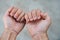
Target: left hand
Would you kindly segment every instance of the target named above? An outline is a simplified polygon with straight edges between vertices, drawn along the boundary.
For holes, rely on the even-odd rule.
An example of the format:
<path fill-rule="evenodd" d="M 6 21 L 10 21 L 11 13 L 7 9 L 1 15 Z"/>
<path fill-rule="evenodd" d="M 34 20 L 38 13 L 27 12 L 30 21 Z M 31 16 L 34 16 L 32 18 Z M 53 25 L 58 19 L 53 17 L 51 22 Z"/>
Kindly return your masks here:
<path fill-rule="evenodd" d="M 21 32 L 22 29 L 24 28 L 25 22 L 20 22 L 23 21 L 24 21 L 24 15 L 25 15 L 23 11 L 22 10 L 15 7 L 12 7 L 8 9 L 4 16 L 4 21 L 5 29 L 8 29 L 14 31 L 18 33 Z"/>

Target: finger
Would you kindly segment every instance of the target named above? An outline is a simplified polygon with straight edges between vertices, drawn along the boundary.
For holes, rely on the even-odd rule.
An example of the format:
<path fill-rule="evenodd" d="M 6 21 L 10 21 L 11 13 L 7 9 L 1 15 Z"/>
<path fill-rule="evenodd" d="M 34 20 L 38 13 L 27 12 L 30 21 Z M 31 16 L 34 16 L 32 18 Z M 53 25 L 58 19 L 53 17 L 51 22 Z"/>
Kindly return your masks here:
<path fill-rule="evenodd" d="M 21 20 L 21 19 L 25 14 L 26 13 L 22 12 L 17 19 L 17 21 Z"/>
<path fill-rule="evenodd" d="M 26 22 L 29 22 L 29 18 L 27 13 L 25 16 Z"/>
<path fill-rule="evenodd" d="M 5 15 L 9 15 L 11 11 L 12 11 L 14 7 L 10 7 L 7 11 Z"/>
<path fill-rule="evenodd" d="M 10 16 L 14 16 L 14 15 L 17 11 L 18 9 L 14 7 L 15 8 L 11 11 Z"/>
<path fill-rule="evenodd" d="M 25 21 L 24 18 L 24 16 L 23 16 L 20 21 L 21 22 Z"/>
<path fill-rule="evenodd" d="M 39 20 L 41 18 L 41 14 L 40 16 L 41 12 L 38 8 L 37 10 L 37 16 Z"/>
<path fill-rule="evenodd" d="M 33 10 L 32 13 L 33 19 L 36 20 L 37 18 L 36 10 Z"/>
<path fill-rule="evenodd" d="M 49 15 L 46 13 L 44 14 L 45 20 L 49 21 L 50 19 Z"/>
<path fill-rule="evenodd" d="M 28 13 L 29 19 L 29 21 L 33 21 L 33 17 L 31 12 Z"/>
<path fill-rule="evenodd" d="M 43 12 L 40 13 L 42 14 L 40 14 L 42 19 L 45 20 L 45 17 Z"/>
<path fill-rule="evenodd" d="M 44 21 L 46 21 L 50 26 L 51 22 L 51 19 L 47 13 L 45 13 L 44 16 Z"/>
<path fill-rule="evenodd" d="M 42 19 L 45 20 L 50 20 L 50 18 L 47 13 L 41 13 Z"/>
<path fill-rule="evenodd" d="M 14 16 L 14 18 L 16 18 L 17 19 L 22 12 L 22 10 L 18 9 L 18 10 Z"/>

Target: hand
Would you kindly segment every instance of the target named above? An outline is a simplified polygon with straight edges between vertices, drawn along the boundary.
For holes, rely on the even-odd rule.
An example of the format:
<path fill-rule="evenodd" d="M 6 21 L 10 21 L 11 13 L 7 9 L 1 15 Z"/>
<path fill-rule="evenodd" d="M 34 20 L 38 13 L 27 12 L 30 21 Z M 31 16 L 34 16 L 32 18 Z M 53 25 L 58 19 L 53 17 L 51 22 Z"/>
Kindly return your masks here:
<path fill-rule="evenodd" d="M 22 10 L 15 7 L 10 7 L 12 8 L 9 8 L 4 16 L 4 21 L 5 29 L 11 30 L 17 32 L 18 33 L 23 29 L 25 24 L 24 19 L 24 15 L 25 15 L 23 11 Z"/>
<path fill-rule="evenodd" d="M 44 14 L 39 10 L 33 10 L 33 11 L 25 15 L 25 17 L 27 24 L 26 24 L 29 31 L 31 35 L 32 36 L 39 33 L 39 34 L 42 33 L 46 33 L 49 27 L 49 26 L 51 23 L 50 16 L 49 18 L 48 14 L 44 13 Z"/>

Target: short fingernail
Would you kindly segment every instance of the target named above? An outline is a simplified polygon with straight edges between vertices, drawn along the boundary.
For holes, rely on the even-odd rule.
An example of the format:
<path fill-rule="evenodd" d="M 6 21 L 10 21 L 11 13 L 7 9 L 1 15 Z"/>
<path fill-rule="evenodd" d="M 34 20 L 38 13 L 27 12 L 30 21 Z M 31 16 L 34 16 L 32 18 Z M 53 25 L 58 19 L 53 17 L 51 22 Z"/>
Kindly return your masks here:
<path fill-rule="evenodd" d="M 38 18 L 36 17 L 33 19 L 36 20 Z"/>
<path fill-rule="evenodd" d="M 40 17 L 37 18 L 40 19 Z"/>
<path fill-rule="evenodd" d="M 34 19 L 29 19 L 32 21 Z"/>

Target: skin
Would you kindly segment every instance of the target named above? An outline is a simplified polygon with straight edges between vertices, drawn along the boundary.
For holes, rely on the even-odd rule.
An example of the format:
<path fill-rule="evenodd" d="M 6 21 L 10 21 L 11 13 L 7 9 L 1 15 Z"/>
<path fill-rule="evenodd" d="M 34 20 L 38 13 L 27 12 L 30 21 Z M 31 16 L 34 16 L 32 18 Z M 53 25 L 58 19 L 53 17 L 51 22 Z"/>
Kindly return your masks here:
<path fill-rule="evenodd" d="M 16 40 L 16 38 L 19 33 L 20 32 L 21 32 L 24 27 L 25 24 L 24 19 L 24 15 L 25 15 L 23 11 L 22 10 L 15 7 L 10 7 L 5 14 L 3 18 L 4 23 L 5 27 L 5 29 L 1 37 L 1 40 Z"/>
<path fill-rule="evenodd" d="M 33 40 L 43 40 L 42 38 L 40 39 L 41 35 L 43 37 L 43 36 L 46 36 L 44 38 L 46 38 L 46 40 L 48 40 L 48 37 L 47 37 L 47 30 L 48 30 L 49 26 L 51 24 L 51 21 L 50 18 L 47 13 L 42 14 L 44 13 L 37 9 L 36 10 L 32 10 L 32 12 L 30 12 L 29 13 L 25 15 L 25 18 L 27 23 L 26 23 L 28 31 L 29 31 L 30 35 L 31 35 Z M 37 36 L 40 38 L 37 38 Z M 35 37 L 35 38 L 34 38 Z M 45 40 L 45 39 L 44 40 Z"/>
<path fill-rule="evenodd" d="M 16 40 L 16 38 L 19 33 L 20 32 L 21 32 L 25 25 L 25 23 L 26 23 L 28 30 L 29 31 L 31 36 L 32 36 L 32 40 L 48 40 L 47 31 L 49 27 L 50 23 L 51 25 L 51 20 L 47 13 L 44 13 L 37 9 L 35 10 L 30 11 L 32 12 L 28 12 L 28 14 L 25 14 L 22 10 L 15 7 L 10 7 L 5 14 L 3 20 L 4 20 L 5 30 L 2 35 L 1 38 L 1 40 Z M 26 21 L 25 22 L 25 20 L 26 20 Z"/>
<path fill-rule="evenodd" d="M 5 29 L 10 29 L 16 31 L 18 33 L 22 30 L 25 24 L 23 21 L 23 18 L 25 14 L 24 13 L 22 10 L 15 7 L 10 7 L 7 11 L 5 15 L 4 16 L 4 21 Z M 21 21 L 21 19 L 22 19 L 22 20 Z"/>

